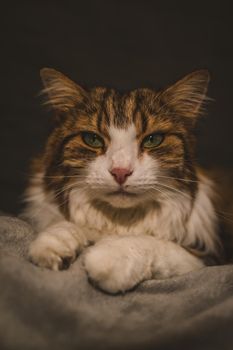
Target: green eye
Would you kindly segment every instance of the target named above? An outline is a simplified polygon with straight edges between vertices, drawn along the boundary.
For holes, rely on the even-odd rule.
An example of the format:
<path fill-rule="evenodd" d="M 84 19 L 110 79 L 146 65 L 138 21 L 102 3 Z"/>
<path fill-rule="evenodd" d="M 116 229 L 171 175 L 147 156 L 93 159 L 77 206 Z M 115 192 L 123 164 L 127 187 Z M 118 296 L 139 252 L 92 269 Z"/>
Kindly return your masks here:
<path fill-rule="evenodd" d="M 154 148 L 158 146 L 162 143 L 164 139 L 164 135 L 162 134 L 155 134 L 157 133 L 149 135 L 143 140 L 142 145 L 145 148 Z"/>
<path fill-rule="evenodd" d="M 102 148 L 104 146 L 104 142 L 102 138 L 98 135 L 92 132 L 83 132 L 82 134 L 82 138 L 84 142 L 85 143 L 89 146 L 90 146 L 94 148 Z"/>

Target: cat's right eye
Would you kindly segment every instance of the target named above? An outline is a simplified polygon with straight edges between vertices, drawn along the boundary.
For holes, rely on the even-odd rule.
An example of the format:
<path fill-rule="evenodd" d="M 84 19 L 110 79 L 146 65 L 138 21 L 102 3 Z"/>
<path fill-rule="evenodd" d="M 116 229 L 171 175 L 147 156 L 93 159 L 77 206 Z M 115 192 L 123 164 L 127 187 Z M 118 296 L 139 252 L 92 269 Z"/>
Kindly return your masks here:
<path fill-rule="evenodd" d="M 157 147 L 162 143 L 164 139 L 164 135 L 159 133 L 155 133 L 150 135 L 149 135 L 146 137 L 144 139 L 142 143 L 143 148 L 147 148 L 148 149 Z"/>
<path fill-rule="evenodd" d="M 104 141 L 100 136 L 93 132 L 83 132 L 82 135 L 82 139 L 84 143 L 91 147 L 96 148 L 100 148 L 104 147 Z"/>

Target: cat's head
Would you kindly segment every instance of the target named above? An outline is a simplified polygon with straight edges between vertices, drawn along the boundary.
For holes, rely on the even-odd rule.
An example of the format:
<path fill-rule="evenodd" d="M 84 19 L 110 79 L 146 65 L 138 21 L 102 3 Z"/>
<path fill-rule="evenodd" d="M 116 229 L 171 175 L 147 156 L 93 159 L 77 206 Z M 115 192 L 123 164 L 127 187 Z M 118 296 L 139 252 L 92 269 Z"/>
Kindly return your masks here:
<path fill-rule="evenodd" d="M 45 87 L 44 92 L 47 96 L 46 102 L 53 110 L 56 117 L 56 125 L 49 139 L 44 157 L 45 177 L 45 182 L 47 189 L 53 190 L 62 201 L 72 188 L 77 188 L 92 201 L 102 201 L 119 208 L 131 207 L 146 201 L 166 199 L 175 194 L 183 193 L 191 195 L 195 193 L 196 183 L 194 164 L 194 143 L 195 139 L 193 131 L 198 116 L 202 113 L 209 77 L 208 71 L 203 70 L 192 73 L 168 88 L 158 92 L 150 89 L 138 89 L 124 93 L 119 93 L 113 89 L 97 87 L 90 90 L 86 90 L 76 84 L 62 74 L 52 69 L 45 68 L 40 72 Z"/>

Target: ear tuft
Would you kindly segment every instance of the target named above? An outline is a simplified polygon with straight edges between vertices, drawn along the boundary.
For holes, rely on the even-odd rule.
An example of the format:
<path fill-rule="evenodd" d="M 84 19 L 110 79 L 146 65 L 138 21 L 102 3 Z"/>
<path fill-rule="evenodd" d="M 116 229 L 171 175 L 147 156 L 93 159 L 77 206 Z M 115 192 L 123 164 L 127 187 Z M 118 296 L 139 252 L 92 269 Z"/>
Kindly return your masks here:
<path fill-rule="evenodd" d="M 176 114 L 180 115 L 181 117 L 194 118 L 200 115 L 204 112 L 204 106 L 205 102 L 209 100 L 206 95 L 207 91 L 208 85 L 210 78 L 209 72 L 206 70 L 200 70 L 192 73 L 186 76 L 173 85 L 166 89 L 162 94 L 163 101 L 174 110 Z"/>
<path fill-rule="evenodd" d="M 83 99 L 86 93 L 83 88 L 82 88 L 76 84 L 71 80 L 61 73 L 54 69 L 48 68 L 44 68 L 40 70 L 40 74 L 42 81 L 44 85 L 44 88 L 40 94 L 48 96 L 44 104 L 54 109 L 59 112 L 66 112 L 71 109 L 75 107 L 75 105 Z"/>

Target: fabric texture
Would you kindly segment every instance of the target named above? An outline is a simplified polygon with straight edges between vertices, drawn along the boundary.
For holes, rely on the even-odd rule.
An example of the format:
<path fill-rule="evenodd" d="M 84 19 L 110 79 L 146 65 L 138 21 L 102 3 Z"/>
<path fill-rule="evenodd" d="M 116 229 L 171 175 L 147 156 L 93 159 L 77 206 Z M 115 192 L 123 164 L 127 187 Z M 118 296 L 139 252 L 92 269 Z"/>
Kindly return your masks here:
<path fill-rule="evenodd" d="M 133 291 L 123 294 L 114 296 L 106 294 L 94 288 L 88 281 L 82 265 L 82 255 L 68 270 L 56 272 L 34 266 L 27 260 L 27 248 L 34 235 L 33 230 L 26 222 L 14 217 L 0 216 L 0 350 L 31 349 L 35 350 L 52 349 L 80 349 L 190 349 L 212 349 L 233 349 L 233 265 L 208 267 L 182 276 L 164 280 L 153 280 L 144 282 Z"/>

